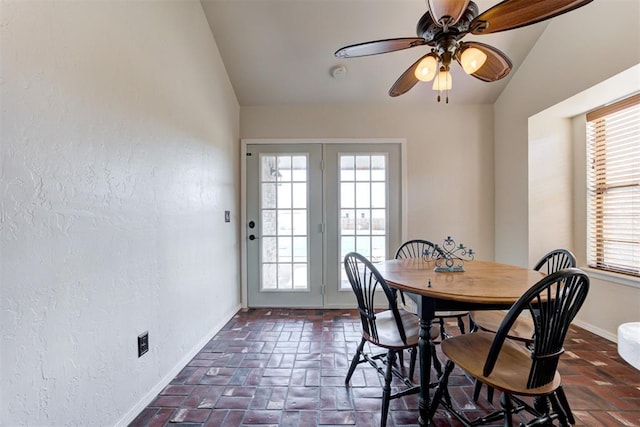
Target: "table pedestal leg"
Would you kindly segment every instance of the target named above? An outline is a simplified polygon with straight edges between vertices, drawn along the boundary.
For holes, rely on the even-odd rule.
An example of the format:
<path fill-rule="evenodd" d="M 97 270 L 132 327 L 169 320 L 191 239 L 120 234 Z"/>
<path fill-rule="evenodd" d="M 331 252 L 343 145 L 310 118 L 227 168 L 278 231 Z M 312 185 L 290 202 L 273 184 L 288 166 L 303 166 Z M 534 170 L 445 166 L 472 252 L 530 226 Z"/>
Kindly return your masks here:
<path fill-rule="evenodd" d="M 430 425 L 430 421 L 427 416 L 430 406 L 430 399 L 429 390 L 432 359 L 431 361 L 431 339 L 430 335 L 431 325 L 434 315 L 434 301 L 424 296 L 421 298 L 420 311 L 420 330 L 418 343 L 420 364 L 420 382 L 419 405 L 419 424 L 422 426 Z"/>

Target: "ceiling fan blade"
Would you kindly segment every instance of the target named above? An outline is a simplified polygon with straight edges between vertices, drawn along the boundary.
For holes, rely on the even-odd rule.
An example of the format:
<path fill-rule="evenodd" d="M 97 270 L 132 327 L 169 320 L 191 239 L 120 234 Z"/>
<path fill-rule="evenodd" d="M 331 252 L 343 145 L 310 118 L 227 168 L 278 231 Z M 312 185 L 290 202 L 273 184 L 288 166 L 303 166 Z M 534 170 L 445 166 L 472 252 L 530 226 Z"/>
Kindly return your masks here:
<path fill-rule="evenodd" d="M 428 56 L 434 54 L 430 53 L 425 55 L 420 58 L 414 63 L 398 78 L 389 91 L 389 96 L 396 97 L 405 93 L 411 89 L 419 80 L 415 75 L 415 71 L 418 66 L 422 60 Z"/>
<path fill-rule="evenodd" d="M 463 52 L 466 48 L 476 48 L 488 56 L 484 64 L 478 70 L 471 74 L 474 77 L 486 82 L 490 82 L 498 80 L 508 75 L 512 68 L 512 64 L 509 58 L 502 52 L 498 49 L 486 44 L 472 41 L 470 42 L 464 42 L 460 44 L 459 52 Z M 456 55 L 456 59 L 460 64 L 460 54 Z"/>
<path fill-rule="evenodd" d="M 470 28 L 472 29 L 471 33 L 476 35 L 493 33 L 508 30 L 525 26 L 540 22 L 581 7 L 589 3 L 594 0 L 504 0 L 476 17 L 471 23 Z"/>
<path fill-rule="evenodd" d="M 335 52 L 335 56 L 342 58 L 346 58 L 366 56 L 391 52 L 424 45 L 428 42 L 420 37 L 413 37 L 409 38 L 399 38 L 380 40 L 361 43 L 343 47 Z"/>

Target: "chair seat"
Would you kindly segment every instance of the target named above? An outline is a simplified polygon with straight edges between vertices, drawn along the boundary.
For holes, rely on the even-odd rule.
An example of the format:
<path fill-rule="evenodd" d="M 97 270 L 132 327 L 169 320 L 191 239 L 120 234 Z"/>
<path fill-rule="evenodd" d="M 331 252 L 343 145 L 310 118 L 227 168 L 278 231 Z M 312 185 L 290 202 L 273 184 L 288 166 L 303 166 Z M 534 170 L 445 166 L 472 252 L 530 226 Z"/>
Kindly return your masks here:
<path fill-rule="evenodd" d="M 534 396 L 552 393 L 560 386 L 561 380 L 560 374 L 556 371 L 553 381 L 543 386 L 532 389 L 527 389 L 527 382 L 532 365 L 531 352 L 522 345 L 510 340 L 505 340 L 492 373 L 487 378 L 483 374 L 483 369 L 490 348 L 495 337 L 494 333 L 484 332 L 471 333 L 444 340 L 441 345 L 444 354 L 458 366 L 482 382 L 496 389 L 517 395 L 528 396 Z"/>
<path fill-rule="evenodd" d="M 405 310 L 400 309 L 399 311 L 402 322 L 404 326 L 407 341 L 406 345 L 401 339 L 392 311 L 388 310 L 376 313 L 376 322 L 378 334 L 378 340 L 375 340 L 363 331 L 363 337 L 367 340 L 381 347 L 389 349 L 404 349 L 414 347 L 418 344 L 420 326 L 418 316 Z M 439 329 L 435 326 L 430 329 L 431 339 L 436 339 L 439 335 Z"/>
<path fill-rule="evenodd" d="M 434 317 L 438 317 L 449 318 L 449 317 L 454 318 L 465 316 L 470 312 L 466 311 L 436 311 L 434 315 Z"/>
<path fill-rule="evenodd" d="M 479 328 L 485 331 L 496 333 L 507 312 L 498 310 L 482 310 L 480 311 L 472 311 L 471 314 L 473 321 Z M 532 339 L 534 332 L 534 325 L 530 318 L 520 316 L 516 321 L 508 333 L 508 338 L 530 343 Z"/>

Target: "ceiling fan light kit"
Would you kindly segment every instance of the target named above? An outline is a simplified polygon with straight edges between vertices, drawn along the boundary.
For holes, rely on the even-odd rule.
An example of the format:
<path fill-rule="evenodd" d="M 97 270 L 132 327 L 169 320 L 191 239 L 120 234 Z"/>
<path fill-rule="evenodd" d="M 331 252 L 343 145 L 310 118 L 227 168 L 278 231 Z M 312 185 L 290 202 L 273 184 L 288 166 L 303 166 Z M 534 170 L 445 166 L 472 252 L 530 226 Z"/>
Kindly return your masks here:
<path fill-rule="evenodd" d="M 417 66 L 414 73 L 416 78 L 421 81 L 426 82 L 431 81 L 435 76 L 438 69 L 438 62 L 437 55 L 429 54 L 424 57 L 420 61 Z"/>
<path fill-rule="evenodd" d="M 463 69 L 466 73 L 471 75 L 477 71 L 483 66 L 487 59 L 487 55 L 479 49 L 474 47 L 470 47 L 463 50 L 460 56 L 460 63 Z"/>
<path fill-rule="evenodd" d="M 450 64 L 454 58 L 467 74 L 485 82 L 494 82 L 508 75 L 512 68 L 511 60 L 498 49 L 489 45 L 474 41 L 461 41 L 467 34 L 480 35 L 515 29 L 543 21 L 586 5 L 594 0 L 504 0 L 480 14 L 477 6 L 472 0 L 426 0 L 428 9 L 417 23 L 417 37 L 408 37 L 378 40 L 346 46 L 336 51 L 335 55 L 340 58 L 349 58 L 381 54 L 426 45 L 432 49 L 414 63 L 398 78 L 388 92 L 391 97 L 402 95 L 412 88 L 419 81 L 428 82 L 435 78 L 432 89 L 438 91 L 438 103 L 442 91 L 449 91 L 452 87 Z"/>
<path fill-rule="evenodd" d="M 452 89 L 452 80 L 450 72 L 446 70 L 441 70 L 438 74 L 433 83 L 432 89 L 438 91 L 447 91 Z"/>

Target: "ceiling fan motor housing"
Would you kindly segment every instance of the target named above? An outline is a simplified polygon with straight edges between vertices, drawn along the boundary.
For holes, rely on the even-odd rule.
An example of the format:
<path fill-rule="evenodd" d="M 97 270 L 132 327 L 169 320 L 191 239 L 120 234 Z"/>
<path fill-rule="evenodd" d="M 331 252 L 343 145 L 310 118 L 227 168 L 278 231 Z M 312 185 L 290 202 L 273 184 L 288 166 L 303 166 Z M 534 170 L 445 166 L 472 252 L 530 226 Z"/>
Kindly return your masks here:
<path fill-rule="evenodd" d="M 453 37 L 457 40 L 468 33 L 470 24 L 479 12 L 478 6 L 473 2 L 469 2 L 469 5 L 458 22 L 451 26 L 447 27 L 446 30 L 434 21 L 431 15 L 428 11 L 424 14 L 418 22 L 416 30 L 417 35 L 429 41 L 428 45 L 435 45 L 437 41 L 444 36 Z"/>

